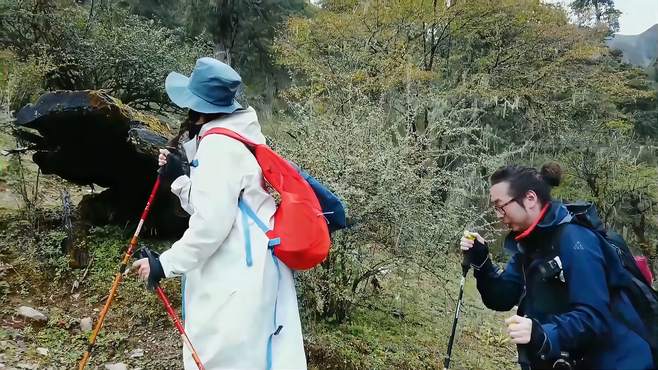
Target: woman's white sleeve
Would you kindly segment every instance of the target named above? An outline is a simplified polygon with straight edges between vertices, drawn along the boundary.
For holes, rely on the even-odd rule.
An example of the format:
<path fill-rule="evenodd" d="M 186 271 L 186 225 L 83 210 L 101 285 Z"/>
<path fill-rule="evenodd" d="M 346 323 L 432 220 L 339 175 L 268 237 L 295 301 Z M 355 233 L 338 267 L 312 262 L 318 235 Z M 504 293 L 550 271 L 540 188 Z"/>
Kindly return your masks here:
<path fill-rule="evenodd" d="M 193 213 L 193 206 L 190 201 L 191 183 L 190 178 L 186 175 L 182 175 L 177 178 L 171 185 L 171 192 L 176 195 L 179 199 L 181 207 L 190 215 Z"/>
<path fill-rule="evenodd" d="M 204 139 L 198 149 L 196 157 L 198 164 L 192 177 L 193 181 L 189 185 L 189 195 L 188 202 L 193 204 L 189 225 L 182 238 L 173 244 L 171 248 L 161 254 L 160 261 L 167 277 L 183 274 L 198 267 L 221 246 L 223 242 L 230 233 L 238 211 L 238 199 L 242 190 L 242 180 L 245 167 L 244 162 L 252 155 L 242 143 L 221 135 L 210 135 Z"/>

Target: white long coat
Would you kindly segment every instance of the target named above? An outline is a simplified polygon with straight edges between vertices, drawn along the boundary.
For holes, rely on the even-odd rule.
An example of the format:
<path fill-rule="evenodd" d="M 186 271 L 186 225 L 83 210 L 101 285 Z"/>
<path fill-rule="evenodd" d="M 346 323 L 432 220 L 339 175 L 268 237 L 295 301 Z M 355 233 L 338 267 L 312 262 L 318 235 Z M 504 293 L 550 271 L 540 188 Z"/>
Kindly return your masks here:
<path fill-rule="evenodd" d="M 239 141 L 220 135 L 210 135 L 197 144 L 196 137 L 183 145 L 191 165 L 189 177 L 181 176 L 172 183 L 171 189 L 180 199 L 182 207 L 191 215 L 188 228 L 181 239 L 159 257 L 166 277 L 184 275 L 183 307 L 185 315 L 185 328 L 204 365 L 207 370 L 267 369 L 268 338 L 276 330 L 274 318 L 276 301 L 276 325 L 283 325 L 281 331 L 272 337 L 272 370 L 292 370 L 307 369 L 298 307 L 292 271 L 279 261 L 279 272 L 267 246 L 268 239 L 252 220 L 248 218 L 253 264 L 247 267 L 245 235 L 241 211 L 238 207 L 239 196 L 264 221 L 272 228 L 272 217 L 276 208 L 274 200 L 263 188 L 262 172 L 252 153 Z M 212 127 L 228 128 L 257 143 L 265 143 L 255 111 L 250 108 L 207 123 L 201 129 L 200 135 Z M 186 370 L 192 370 L 197 368 L 189 352 L 184 348 L 184 366 Z"/>

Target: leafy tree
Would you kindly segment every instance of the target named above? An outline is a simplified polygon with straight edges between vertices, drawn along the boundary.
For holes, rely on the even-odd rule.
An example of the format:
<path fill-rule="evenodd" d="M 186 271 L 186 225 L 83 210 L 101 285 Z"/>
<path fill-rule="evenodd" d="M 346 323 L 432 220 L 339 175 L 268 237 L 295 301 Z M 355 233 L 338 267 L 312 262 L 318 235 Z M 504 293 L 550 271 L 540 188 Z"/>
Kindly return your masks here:
<path fill-rule="evenodd" d="M 606 27 L 611 33 L 619 31 L 619 18 L 622 12 L 615 8 L 614 0 L 575 0 L 571 2 L 570 6 L 578 18 L 580 24 L 590 26 L 592 25 L 597 26 L 602 25 Z"/>
<path fill-rule="evenodd" d="M 178 32 L 131 14 L 124 9 L 110 6 L 98 7 L 91 18 L 85 7 L 72 4 L 61 4 L 55 1 L 43 1 L 31 2 L 7 1 L 0 4 L 0 46 L 10 50 L 21 60 L 47 57 L 54 66 L 43 81 L 45 89 L 105 89 L 124 102 L 139 108 L 160 109 L 170 104 L 164 90 L 164 80 L 169 71 L 176 70 L 186 72 L 190 70 L 196 58 L 211 53 L 211 46 L 204 39 L 189 40 Z"/>
<path fill-rule="evenodd" d="M 655 154 L 651 149 L 637 150 L 628 150 L 635 147 L 632 127 L 628 122 L 616 121 L 601 129 L 595 136 L 595 140 L 602 144 L 598 147 L 592 146 L 583 147 L 577 143 L 565 147 L 564 154 L 559 157 L 562 162 L 567 165 L 568 171 L 565 185 L 558 188 L 557 195 L 571 200 L 580 199 L 590 200 L 597 204 L 600 215 L 607 226 L 621 232 L 638 253 L 642 253 L 652 258 L 656 256 L 655 246 L 658 239 L 658 224 L 653 214 L 658 202 L 658 185 L 655 180 L 658 175 L 654 160 L 647 161 L 648 158 L 655 158 Z"/>
<path fill-rule="evenodd" d="M 279 89 L 288 84 L 288 76 L 274 65 L 271 55 L 271 46 L 278 27 L 283 24 L 288 17 L 307 14 L 307 0 L 196 0 L 182 2 L 187 32 L 191 35 L 209 35 L 214 43 L 214 53 L 216 57 L 235 67 L 240 73 L 246 83 L 247 93 L 263 106 L 262 111 L 271 111 L 270 106 Z"/>
<path fill-rule="evenodd" d="M 307 297 L 317 297 L 315 307 L 324 307 L 323 314 L 341 319 L 349 315 L 349 305 L 358 302 L 364 279 L 375 277 L 382 263 L 364 251 L 373 245 L 395 257 L 386 268 L 405 268 L 421 260 L 437 262 L 427 250 L 428 245 L 450 245 L 467 221 L 490 230 L 491 214 L 487 212 L 486 177 L 496 165 L 509 162 L 539 165 L 547 159 L 560 160 L 573 176 L 572 187 L 565 186 L 565 194 L 596 200 L 613 225 L 636 225 L 638 232 L 628 235 L 651 242 L 655 236 L 646 204 L 652 204 L 655 194 L 649 183 L 653 164 L 638 156 L 641 150 L 635 131 L 644 113 L 656 107 L 655 95 L 639 70 L 622 65 L 602 44 L 607 31 L 571 26 L 562 10 L 536 2 L 472 0 L 446 9 L 441 1 L 369 1 L 322 1 L 323 8 L 312 18 L 294 18 L 274 44 L 279 63 L 290 70 L 295 84 L 285 93 L 294 114 L 293 122 L 305 123 L 303 130 L 282 129 L 300 144 L 294 158 L 320 174 L 332 173 L 332 167 L 354 176 L 329 180 L 342 194 L 358 187 L 359 197 L 346 196 L 353 215 L 364 220 L 358 235 L 339 240 L 325 275 L 316 280 L 306 280 Z M 423 163 L 421 168 L 394 167 L 365 169 L 356 160 L 350 164 L 348 153 L 358 150 L 364 163 L 374 164 L 376 156 L 366 154 L 375 148 L 383 159 L 396 152 L 395 163 Z M 406 195 L 414 189 L 398 189 L 396 183 L 411 179 L 419 185 L 418 173 L 429 176 L 431 213 L 422 213 L 428 208 L 421 199 Z M 390 210 L 382 206 L 373 218 L 365 211 L 376 204 L 400 205 L 391 209 L 414 209 L 403 217 L 383 217 Z M 385 186 L 395 191 L 393 200 L 367 185 L 370 178 L 396 178 Z M 593 167 L 599 179 L 608 174 L 609 180 L 589 187 L 582 164 Z M 394 230 L 404 230 L 411 225 L 419 237 L 396 239 Z M 362 129 L 372 135 L 386 133 L 377 139 L 378 146 L 363 139 Z M 620 143 L 626 143 L 626 157 L 618 156 Z M 639 171 L 642 176 L 624 176 L 625 171 Z M 576 189 L 600 189 L 593 192 L 572 192 Z M 352 135 L 365 143 L 344 139 Z M 338 152 L 339 159 L 324 152 Z M 342 140 L 331 136 L 340 131 Z M 444 224 L 445 229 L 427 225 Z"/>
<path fill-rule="evenodd" d="M 51 61 L 47 57 L 35 58 L 22 62 L 17 59 L 16 55 L 8 51 L 0 51 L 0 111 L 4 112 L 13 112 L 25 105 L 35 100 L 44 92 L 43 87 L 43 82 L 47 74 L 51 72 L 54 67 Z"/>
<path fill-rule="evenodd" d="M 132 8 L 132 12 L 138 15 L 161 23 L 169 28 L 176 28 L 183 27 L 185 19 L 184 14 L 184 1 L 158 0 L 124 0 L 116 2 L 119 4 L 128 6 Z"/>
<path fill-rule="evenodd" d="M 281 146 L 298 162 L 311 170 L 343 196 L 356 223 L 355 228 L 336 236 L 330 259 L 319 269 L 304 275 L 302 284 L 304 304 L 308 312 L 341 321 L 349 317 L 351 311 L 371 290 L 369 284 L 391 270 L 404 271 L 410 268 L 438 273 L 445 262 L 443 256 L 452 246 L 459 230 L 467 223 L 484 224 L 483 204 L 484 183 L 481 177 L 503 161 L 500 157 L 490 155 L 489 145 L 499 140 L 482 124 L 483 109 L 448 91 L 453 81 L 441 81 L 432 69 L 443 70 L 439 63 L 430 68 L 423 58 L 421 39 L 430 25 L 418 19 L 424 12 L 421 2 L 391 2 L 390 6 L 371 4 L 346 8 L 343 2 L 337 11 L 322 10 L 314 19 L 297 18 L 289 22 L 287 32 L 278 40 L 275 48 L 282 64 L 292 69 L 295 85 L 285 93 L 293 114 L 291 122 L 281 127 L 277 138 L 286 144 Z M 329 9 L 337 9 L 331 4 L 324 4 Z"/>

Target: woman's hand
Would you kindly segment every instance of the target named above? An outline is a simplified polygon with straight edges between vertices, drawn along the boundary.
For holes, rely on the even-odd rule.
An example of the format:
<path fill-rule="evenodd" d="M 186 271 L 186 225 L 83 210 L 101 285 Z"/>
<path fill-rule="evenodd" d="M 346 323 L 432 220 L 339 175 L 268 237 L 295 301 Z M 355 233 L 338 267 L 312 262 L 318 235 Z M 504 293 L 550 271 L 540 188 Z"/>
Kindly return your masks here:
<path fill-rule="evenodd" d="M 136 260 L 132 265 L 131 270 L 136 271 L 136 273 L 139 279 L 146 281 L 148 279 L 150 272 L 150 267 L 149 262 L 147 258 L 141 258 L 143 259 Z"/>
<path fill-rule="evenodd" d="M 170 153 L 169 150 L 165 149 L 161 149 L 159 150 L 158 163 L 159 167 L 160 167 L 164 166 L 167 162 L 167 157 Z"/>

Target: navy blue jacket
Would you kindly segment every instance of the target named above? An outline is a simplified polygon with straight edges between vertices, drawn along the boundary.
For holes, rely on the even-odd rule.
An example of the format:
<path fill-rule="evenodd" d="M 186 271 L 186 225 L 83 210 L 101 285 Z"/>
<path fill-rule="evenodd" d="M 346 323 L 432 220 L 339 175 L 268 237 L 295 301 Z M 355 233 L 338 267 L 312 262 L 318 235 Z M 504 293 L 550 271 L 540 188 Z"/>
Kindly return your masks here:
<path fill-rule="evenodd" d="M 608 282 L 623 279 L 624 270 L 617 258 L 609 258 L 599 237 L 589 229 L 569 222 L 572 218 L 563 204 L 552 201 L 544 217 L 530 234 L 519 241 L 515 240 L 516 233 L 510 233 L 505 240 L 504 248 L 513 255 L 503 272 L 489 260 L 474 273 L 477 280 L 477 287 L 486 306 L 497 311 L 507 311 L 518 305 L 519 314 L 537 320 L 545 331 L 547 340 L 539 353 L 531 354 L 534 367 L 539 369 L 542 355 L 547 360 L 556 359 L 562 350 L 585 360 L 577 368 L 588 369 L 652 369 L 653 361 L 648 343 L 626 325 L 620 318 L 638 328 L 644 328 L 638 315 L 625 294 L 616 288 L 609 289 Z M 538 267 L 554 256 L 559 256 L 562 266 L 562 274 L 546 280 L 546 274 L 542 275 Z M 557 238 L 555 233 L 559 225 L 562 229 Z M 546 253 L 553 247 L 554 253 Z"/>

